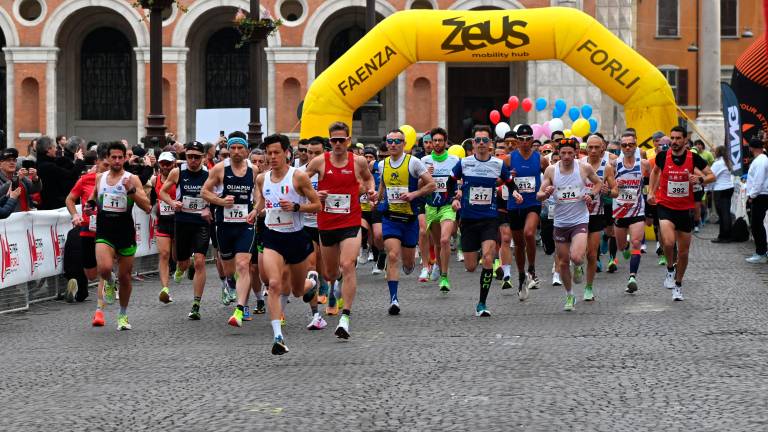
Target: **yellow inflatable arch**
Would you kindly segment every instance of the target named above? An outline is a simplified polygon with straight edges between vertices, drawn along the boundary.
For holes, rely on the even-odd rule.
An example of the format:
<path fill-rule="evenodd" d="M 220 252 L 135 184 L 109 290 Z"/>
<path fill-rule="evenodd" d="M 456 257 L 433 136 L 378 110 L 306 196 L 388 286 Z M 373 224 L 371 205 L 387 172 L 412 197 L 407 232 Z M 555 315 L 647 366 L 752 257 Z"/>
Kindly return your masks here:
<path fill-rule="evenodd" d="M 676 107 L 672 91 L 664 77 L 657 68 L 590 16 L 576 9 L 553 7 L 517 10 L 477 11 L 434 11 L 412 10 L 398 12 L 386 18 L 327 69 L 313 82 L 305 98 L 302 114 L 301 137 L 326 136 L 330 124 L 335 121 L 352 122 L 353 112 L 384 87 L 411 64 L 421 61 L 464 62 L 490 62 L 558 59 L 568 64 L 624 107 L 628 126 L 637 129 L 639 141 L 646 139 L 656 130 L 667 131 L 677 123 Z"/>

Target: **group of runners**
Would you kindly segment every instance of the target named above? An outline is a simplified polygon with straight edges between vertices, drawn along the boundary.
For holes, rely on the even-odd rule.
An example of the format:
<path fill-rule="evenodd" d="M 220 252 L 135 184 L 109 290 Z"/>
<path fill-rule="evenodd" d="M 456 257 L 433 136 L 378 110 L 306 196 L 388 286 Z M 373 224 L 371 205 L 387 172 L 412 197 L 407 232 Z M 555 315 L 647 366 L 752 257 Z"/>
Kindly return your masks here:
<path fill-rule="evenodd" d="M 134 205 L 154 214 L 161 286 L 159 302 L 172 303 L 170 278 L 179 283 L 185 275 L 192 280 L 193 296 L 188 319 L 201 319 L 201 301 L 206 285 L 206 255 L 212 246 L 221 285 L 221 302 L 235 305 L 227 324 L 240 327 L 254 315 L 268 313 L 273 331 L 272 354 L 288 353 L 282 327 L 289 295 L 303 299 L 312 313 L 308 330 L 321 330 L 328 326 L 318 307 L 324 304 L 326 316 L 340 315 L 334 333 L 340 339 L 350 339 L 350 317 L 356 294 L 358 265 L 373 261 L 373 274 L 386 273 L 389 315 L 399 315 L 402 305 L 398 293 L 400 274 L 409 275 L 417 268 L 417 250 L 421 260 L 420 282 L 436 281 L 440 292 L 449 294 L 451 257 L 454 244 L 466 271 L 473 272 L 480 266 L 479 298 L 474 311 L 477 317 L 489 317 L 488 294 L 494 278 L 501 280 L 501 289 L 512 289 L 513 260 L 518 274 L 517 296 L 523 302 L 541 283 L 536 270 L 537 238 L 540 234 L 546 254 L 555 253 L 552 282 L 565 288 L 564 310 L 572 311 L 577 300 L 572 287 L 585 279 L 583 301 L 596 300 L 595 274 L 602 269 L 599 254 L 609 252 L 607 272 L 616 272 L 619 250 L 629 262 L 626 293 L 637 292 L 646 224 L 655 226 L 667 265 L 664 283 L 676 301 L 683 300 L 682 288 L 693 226 L 694 188 L 715 180 L 704 159 L 688 150 L 685 129 L 672 128 L 669 147 L 640 152 L 634 130 L 623 132 L 618 156 L 608 151 L 609 145 L 599 132 L 586 138 L 584 144 L 557 131 L 552 134 L 553 151 L 546 155 L 534 149 L 532 127 L 524 124 L 497 142 L 488 126 L 475 126 L 469 155 L 461 159 L 448 153 L 448 132 L 438 127 L 421 137 L 428 154 L 420 159 L 408 153 L 402 130 L 389 131 L 378 154 L 357 155 L 349 150 L 352 140 L 349 126 L 339 121 L 329 126 L 328 137 L 314 137 L 300 143 L 302 165 L 293 167 L 290 139 L 278 134 L 265 137 L 261 148 L 250 150 L 244 133 L 232 132 L 225 143 L 230 156 L 209 168 L 205 163 L 205 147 L 197 141 L 186 144 L 181 164 L 174 153 L 164 152 L 158 157 L 159 168 L 147 195 L 137 177 L 123 170 L 126 148 L 119 142 L 100 145 L 95 171 L 81 178 L 66 201 L 74 224 L 81 226 L 86 276 L 100 280 L 92 326 L 104 326 L 104 307 L 119 298 L 118 330 L 130 330 L 127 311 L 131 293 L 131 274 L 136 246 L 131 212 Z M 249 308 L 251 292 L 257 300 L 254 309 Z M 74 204 L 83 203 L 79 214 Z"/>

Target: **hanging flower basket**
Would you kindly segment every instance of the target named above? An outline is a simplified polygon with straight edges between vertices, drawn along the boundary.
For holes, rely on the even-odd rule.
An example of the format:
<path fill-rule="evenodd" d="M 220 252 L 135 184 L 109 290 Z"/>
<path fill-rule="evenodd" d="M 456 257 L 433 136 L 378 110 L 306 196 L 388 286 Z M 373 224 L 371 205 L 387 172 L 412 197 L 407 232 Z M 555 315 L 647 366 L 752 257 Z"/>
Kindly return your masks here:
<path fill-rule="evenodd" d="M 156 8 L 163 10 L 167 8 L 171 8 L 174 3 L 176 4 L 178 9 L 183 12 L 187 12 L 187 7 L 183 5 L 176 0 L 136 0 L 131 4 L 135 8 L 139 8 L 149 10 Z"/>
<path fill-rule="evenodd" d="M 254 19 L 238 14 L 235 19 L 235 24 L 237 29 L 241 36 L 241 38 L 235 48 L 239 48 L 248 43 L 257 43 L 266 39 L 277 31 L 278 27 L 282 25 L 282 20 L 278 19 L 274 20 L 270 18 Z"/>

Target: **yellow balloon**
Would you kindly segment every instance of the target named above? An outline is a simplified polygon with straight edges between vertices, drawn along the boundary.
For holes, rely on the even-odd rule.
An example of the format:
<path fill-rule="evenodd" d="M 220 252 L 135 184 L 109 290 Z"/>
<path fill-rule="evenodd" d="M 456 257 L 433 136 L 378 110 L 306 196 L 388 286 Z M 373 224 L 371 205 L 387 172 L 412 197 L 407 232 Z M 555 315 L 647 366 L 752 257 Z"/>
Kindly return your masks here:
<path fill-rule="evenodd" d="M 571 130 L 572 129 L 565 129 L 563 132 L 566 138 L 570 138 L 574 135 L 573 134 Z"/>
<path fill-rule="evenodd" d="M 463 147 L 459 145 L 455 144 L 451 146 L 447 149 L 448 154 L 453 155 L 461 159 L 465 157 L 466 153 Z"/>
<path fill-rule="evenodd" d="M 571 129 L 573 134 L 579 137 L 584 137 L 590 132 L 590 126 L 589 121 L 583 118 L 578 118 L 573 124 Z"/>
<path fill-rule="evenodd" d="M 412 126 L 408 125 L 402 125 L 399 129 L 404 133 L 405 137 L 405 145 L 404 150 L 407 151 L 411 150 L 417 140 L 417 134 L 415 130 Z"/>

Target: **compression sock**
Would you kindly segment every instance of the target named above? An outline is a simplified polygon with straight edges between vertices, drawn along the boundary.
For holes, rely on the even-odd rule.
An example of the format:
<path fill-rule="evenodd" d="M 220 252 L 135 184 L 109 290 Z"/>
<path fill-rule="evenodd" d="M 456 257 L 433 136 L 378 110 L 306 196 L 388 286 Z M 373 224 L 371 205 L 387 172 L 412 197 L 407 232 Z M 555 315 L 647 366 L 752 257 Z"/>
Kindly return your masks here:
<path fill-rule="evenodd" d="M 638 271 L 641 259 L 641 250 L 639 249 L 633 249 L 631 253 L 630 266 L 630 275 L 635 275 Z"/>
<path fill-rule="evenodd" d="M 387 281 L 391 301 L 397 300 L 398 289 L 399 281 Z"/>
<path fill-rule="evenodd" d="M 494 273 L 492 269 L 487 269 L 483 268 L 480 275 L 480 298 L 479 303 L 485 304 L 487 299 Z"/>

